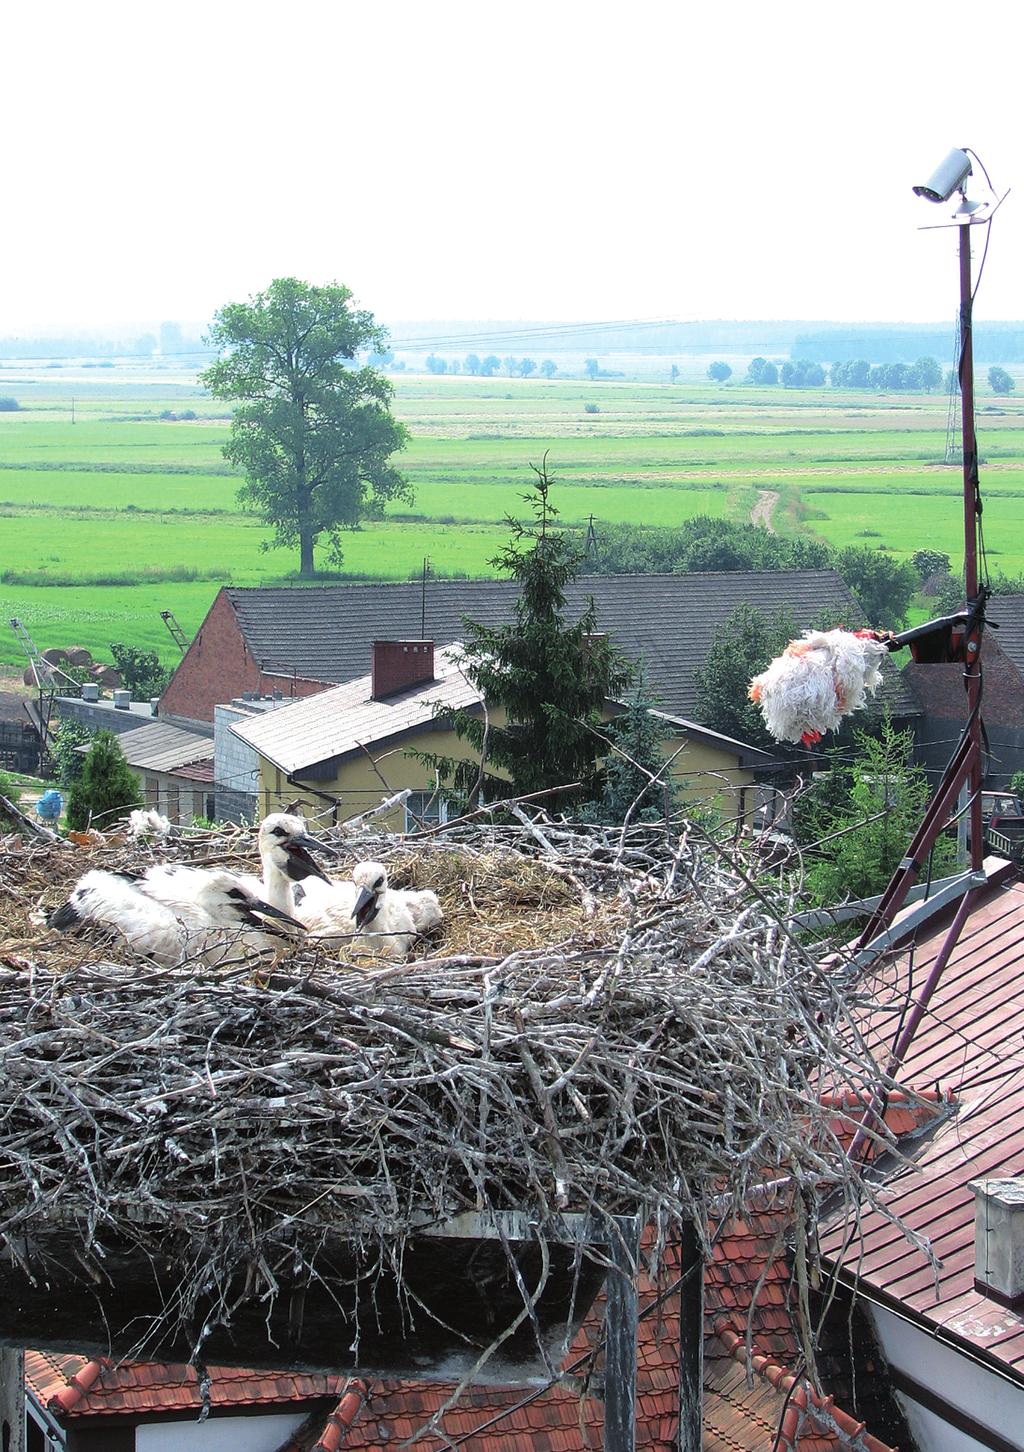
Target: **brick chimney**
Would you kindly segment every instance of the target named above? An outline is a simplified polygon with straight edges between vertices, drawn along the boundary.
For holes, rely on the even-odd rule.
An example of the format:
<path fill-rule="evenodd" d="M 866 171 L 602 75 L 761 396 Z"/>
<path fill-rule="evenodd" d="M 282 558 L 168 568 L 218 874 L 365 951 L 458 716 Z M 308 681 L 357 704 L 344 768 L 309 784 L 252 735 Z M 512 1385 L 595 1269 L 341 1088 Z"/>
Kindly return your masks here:
<path fill-rule="evenodd" d="M 371 684 L 371 698 L 375 700 L 385 699 L 413 686 L 434 681 L 434 642 L 427 640 L 373 640 L 372 645 Z"/>
<path fill-rule="evenodd" d="M 1014 1306 L 1024 1300 L 1024 1177 L 973 1181 L 969 1186 L 975 1193 L 975 1286 L 979 1291 L 1006 1306 Z"/>

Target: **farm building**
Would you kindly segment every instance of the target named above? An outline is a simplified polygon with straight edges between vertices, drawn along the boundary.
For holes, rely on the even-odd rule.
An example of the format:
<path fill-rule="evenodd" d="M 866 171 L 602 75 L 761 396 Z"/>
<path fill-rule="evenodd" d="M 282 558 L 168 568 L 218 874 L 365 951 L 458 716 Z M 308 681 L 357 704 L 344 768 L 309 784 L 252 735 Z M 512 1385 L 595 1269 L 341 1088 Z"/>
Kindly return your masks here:
<path fill-rule="evenodd" d="M 344 819 L 375 807 L 383 789 L 392 793 L 407 789 L 413 793 L 403 806 L 395 807 L 387 825 L 407 831 L 425 823 L 444 822 L 448 805 L 435 787 L 434 774 L 417 753 L 469 758 L 474 754 L 437 716 L 440 711 L 463 708 L 482 713 L 480 694 L 463 673 L 458 644 L 436 650 L 431 641 L 375 641 L 371 649 L 371 673 L 259 717 L 233 722 L 231 732 L 255 751 L 259 764 L 259 810 L 263 814 L 297 798 L 312 816 L 329 812 Z M 666 731 L 663 748 L 666 756 L 676 756 L 670 775 L 683 800 L 692 805 L 714 806 L 728 819 L 747 817 L 754 808 L 754 769 L 772 767 L 769 754 L 661 711 L 657 713 Z M 496 726 L 504 725 L 504 713 L 492 710 L 490 720 Z M 608 701 L 608 718 L 620 708 Z"/>
<path fill-rule="evenodd" d="M 10 691 L 0 691 L 0 770 L 12 772 L 34 773 L 38 770 L 40 746 L 40 737 L 26 707 L 31 707 L 35 704 L 17 693 Z"/>
<path fill-rule="evenodd" d="M 510 621 L 518 588 L 513 582 L 491 579 L 341 585 L 305 588 L 222 588 L 160 700 L 160 715 L 182 725 L 213 722 L 216 706 L 247 695 L 297 699 L 364 675 L 372 639 L 430 639 L 440 646 L 465 637 L 464 617 L 492 626 Z M 858 621 L 859 611 L 842 579 L 831 569 L 772 572 L 581 577 L 567 587 L 567 614 L 578 617 L 593 596 L 599 626 L 631 661 L 644 663 L 647 684 L 666 712 L 690 721 L 699 717 L 694 671 L 705 662 L 714 632 L 738 606 L 747 602 L 768 614 L 788 608 L 800 629 L 810 626 L 824 611 Z M 917 708 L 894 674 L 890 705 L 895 716 L 914 715 Z"/>
<path fill-rule="evenodd" d="M 497 625 L 511 619 L 517 588 L 511 581 L 489 580 L 364 584 L 288 589 L 221 589 L 162 697 L 159 708 L 162 719 L 203 735 L 216 723 L 216 814 L 221 818 L 243 821 L 259 809 L 260 767 L 245 730 L 230 729 L 242 719 L 364 676 L 374 639 L 433 640 L 438 647 L 464 637 L 464 617 Z M 693 672 L 705 662 L 714 632 L 740 604 L 751 603 L 770 614 L 786 607 L 801 628 L 811 625 L 824 611 L 858 619 L 858 609 L 842 579 L 832 570 L 778 572 L 585 577 L 568 586 L 568 614 L 581 613 L 591 595 L 597 607 L 598 625 L 631 661 L 643 663 L 648 687 L 673 719 L 696 723 L 699 709 Z M 919 709 L 896 670 L 888 670 L 883 694 L 894 718 L 910 719 Z"/>
<path fill-rule="evenodd" d="M 895 1391 L 920 1452 L 1011 1452 L 1020 1446 L 1024 1412 L 1024 1068 L 1020 1050 L 1024 1027 L 1024 882 L 1005 864 L 986 862 L 989 881 L 937 983 L 899 1074 L 901 1083 L 950 1095 L 955 1111 L 903 1149 L 907 1158 L 886 1165 L 886 1203 L 920 1239 L 917 1247 L 897 1237 L 870 1211 L 863 1218 L 855 1245 L 847 1248 L 848 1224 L 835 1223 L 824 1237 L 823 1249 L 866 1306 Z M 930 978 L 953 907 L 911 936 L 902 954 L 886 960 L 857 985 L 867 1004 L 863 1019 L 869 1043 L 889 1044 L 899 1020 Z"/>

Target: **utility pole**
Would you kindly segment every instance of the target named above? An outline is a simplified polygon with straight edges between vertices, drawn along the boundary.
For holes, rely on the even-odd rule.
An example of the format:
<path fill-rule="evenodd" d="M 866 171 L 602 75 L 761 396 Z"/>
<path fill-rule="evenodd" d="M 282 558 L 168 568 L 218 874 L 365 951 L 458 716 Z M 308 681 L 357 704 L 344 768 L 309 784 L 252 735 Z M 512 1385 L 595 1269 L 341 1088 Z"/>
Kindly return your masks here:
<path fill-rule="evenodd" d="M 979 580 L 977 538 L 982 509 L 981 502 L 975 422 L 972 324 L 971 245 L 971 225 L 968 219 L 959 226 L 960 316 L 961 350 L 959 369 L 961 408 L 964 498 L 965 574 L 965 592 L 968 609 L 977 608 Z M 970 817 L 970 860 L 972 869 L 980 871 L 984 858 L 981 787 L 983 774 L 982 727 L 980 712 L 981 673 L 980 652 L 984 601 L 965 640 L 965 680 L 968 702 L 968 726 L 971 748 L 969 783 L 971 794 Z"/>
<path fill-rule="evenodd" d="M 424 556 L 422 571 L 421 594 L 421 621 L 420 640 L 426 640 L 426 629 L 425 625 L 426 609 L 426 587 L 429 570 L 429 558 Z"/>

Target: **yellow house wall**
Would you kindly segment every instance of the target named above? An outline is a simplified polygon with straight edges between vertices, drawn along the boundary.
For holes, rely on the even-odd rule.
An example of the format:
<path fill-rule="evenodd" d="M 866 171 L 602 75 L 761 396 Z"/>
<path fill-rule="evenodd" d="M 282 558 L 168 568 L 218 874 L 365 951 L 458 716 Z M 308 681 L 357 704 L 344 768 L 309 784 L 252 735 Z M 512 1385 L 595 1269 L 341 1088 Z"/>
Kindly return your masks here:
<path fill-rule="evenodd" d="M 298 802 L 305 815 L 328 822 L 335 816 L 340 821 L 377 807 L 385 796 L 403 789 L 432 790 L 432 773 L 425 763 L 415 760 L 410 752 L 431 753 L 466 760 L 475 758 L 475 751 L 449 731 L 441 729 L 419 735 L 400 746 L 372 748 L 372 762 L 364 755 L 346 760 L 333 780 L 298 785 L 288 782 L 284 773 L 261 757 L 259 761 L 260 815 L 281 809 L 286 804 Z M 750 809 L 750 793 L 743 791 L 754 783 L 748 768 L 740 767 L 735 756 L 716 746 L 678 736 L 666 738 L 664 749 L 666 758 L 678 752 L 670 772 L 682 804 L 718 811 L 724 819 L 732 819 Z M 399 806 L 377 820 L 382 830 L 404 831 L 404 810 Z M 492 725 L 503 725 L 504 712 L 491 714 Z"/>

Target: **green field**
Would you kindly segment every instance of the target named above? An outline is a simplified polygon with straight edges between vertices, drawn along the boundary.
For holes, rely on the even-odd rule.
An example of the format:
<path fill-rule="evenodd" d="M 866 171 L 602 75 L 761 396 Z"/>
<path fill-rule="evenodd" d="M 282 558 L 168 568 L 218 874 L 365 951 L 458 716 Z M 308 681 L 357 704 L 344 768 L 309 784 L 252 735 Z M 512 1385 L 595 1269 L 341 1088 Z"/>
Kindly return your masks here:
<path fill-rule="evenodd" d="M 415 490 L 414 502 L 390 507 L 387 519 L 345 534 L 345 575 L 399 580 L 419 572 L 427 555 L 436 574 L 485 574 L 532 479 L 529 467 L 547 455 L 563 523 L 576 528 L 622 521 L 652 526 L 677 524 L 698 513 L 745 520 L 764 490 L 779 494 L 772 521 L 782 533 L 802 529 L 834 544 L 882 547 L 904 558 L 920 547 L 941 549 L 959 563 L 963 530 L 960 470 L 940 463 L 945 448 L 947 400 L 940 396 L 889 396 L 688 384 L 396 377 L 396 409 L 413 436 L 401 464 Z M 190 387 L 140 375 L 130 381 L 2 381 L 22 408 L 0 415 L 0 621 L 22 617 L 40 646 L 81 643 L 102 654 L 113 638 L 157 649 L 169 664 L 177 655 L 158 613 L 171 608 L 189 633 L 198 626 L 220 584 L 294 583 L 293 552 L 262 549 L 269 531 L 236 503 L 238 481 L 221 456 L 229 425 L 222 406 Z M 978 418 L 988 554 L 994 569 L 1024 573 L 1024 402 L 981 393 Z M 0 661 L 19 662 L 19 649 L 11 631 L 0 630 Z M 195 410 L 196 420 L 160 420 L 161 411 Z"/>

